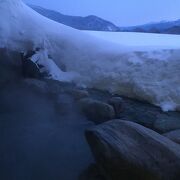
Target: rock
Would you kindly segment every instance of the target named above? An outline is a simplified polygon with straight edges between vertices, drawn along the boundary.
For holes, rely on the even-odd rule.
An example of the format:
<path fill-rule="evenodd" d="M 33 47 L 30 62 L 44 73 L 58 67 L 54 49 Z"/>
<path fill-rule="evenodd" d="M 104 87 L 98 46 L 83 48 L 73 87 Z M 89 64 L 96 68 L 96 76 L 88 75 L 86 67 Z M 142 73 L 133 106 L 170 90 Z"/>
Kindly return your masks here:
<path fill-rule="evenodd" d="M 87 117 L 89 119 L 95 122 L 96 123 L 101 123 L 105 121 L 113 119 L 115 116 L 115 112 L 112 106 L 103 102 L 89 98 L 85 98 L 79 101 L 79 103 L 81 108 L 83 112 Z"/>
<path fill-rule="evenodd" d="M 160 108 L 158 108 L 148 103 L 123 97 L 123 110 L 120 114 L 120 119 L 121 119 L 134 122 L 142 125 L 148 128 L 154 129 L 153 128 L 153 126 L 157 116 L 157 114 L 161 113 Z"/>
<path fill-rule="evenodd" d="M 86 137 L 89 144 L 97 162 L 107 179 L 112 180 L 176 180 L 180 179 L 180 146 L 167 138 L 153 131 L 135 123 L 126 121 L 117 120 L 113 120 L 94 127 L 86 131 Z"/>
<path fill-rule="evenodd" d="M 41 92 L 42 93 L 48 93 L 49 91 L 49 89 L 47 83 L 44 81 L 36 79 L 32 79 L 29 78 L 25 79 L 24 78 L 23 83 L 24 83 L 30 87 L 28 88 L 34 89 Z"/>
<path fill-rule="evenodd" d="M 70 92 L 70 94 L 76 99 L 74 100 L 78 100 L 89 97 L 89 95 L 88 91 L 79 89 L 75 89 Z"/>
<path fill-rule="evenodd" d="M 21 53 L 22 69 L 22 73 L 25 78 L 40 78 L 42 77 L 40 69 L 37 64 L 32 61 L 31 58 L 34 54 L 35 55 L 36 52 L 34 51 L 29 51 L 25 54 Z"/>
<path fill-rule="evenodd" d="M 61 82 L 56 80 L 48 79 L 43 80 L 46 82 L 49 88 L 49 91 L 53 94 L 59 94 L 67 92 L 69 92 L 75 89 L 75 85 L 71 83 L 65 82 Z"/>
<path fill-rule="evenodd" d="M 40 70 L 37 65 L 33 62 L 31 60 L 27 59 L 28 60 L 24 60 L 22 64 L 22 72 L 24 77 L 27 78 L 41 78 L 41 74 Z"/>
<path fill-rule="evenodd" d="M 123 105 L 123 99 L 120 97 L 111 97 L 113 98 L 109 99 L 108 104 L 112 105 L 114 108 L 116 114 L 116 118 L 119 118 L 121 113 L 123 110 L 122 103 Z"/>
<path fill-rule="evenodd" d="M 163 134 L 164 136 L 179 144 L 180 144 L 180 129 L 172 131 L 171 131 L 167 133 Z"/>
<path fill-rule="evenodd" d="M 21 69 L 21 59 L 19 53 L 13 52 L 6 49 L 1 49 L 0 47 L 0 85 L 5 84 L 9 81 L 15 81 L 20 77 L 21 77 L 22 72 Z"/>
<path fill-rule="evenodd" d="M 163 133 L 168 132 L 172 130 L 178 129 L 179 125 L 178 126 L 176 125 L 180 123 L 179 119 L 180 119 L 180 112 L 164 112 L 158 107 L 144 101 L 136 100 L 131 98 L 123 97 L 123 99 L 122 99 L 117 95 L 115 94 L 113 95 L 105 91 L 101 91 L 96 89 L 88 89 L 89 95 L 90 97 L 99 101 L 107 102 L 109 104 L 114 107 L 114 109 L 116 112 L 116 118 L 137 123 L 146 127 L 154 130 L 160 133 Z M 173 129 L 166 129 L 162 130 L 163 127 L 160 126 L 155 128 L 155 124 L 159 124 L 156 122 L 160 121 L 161 122 L 165 120 L 170 123 L 172 121 L 179 121 L 179 122 L 173 124 Z M 122 109 L 118 114 L 117 112 L 117 108 L 119 111 L 118 105 L 119 107 L 121 104 Z M 113 102 L 110 101 L 114 100 L 113 101 Z"/>
<path fill-rule="evenodd" d="M 175 130 L 180 129 L 180 118 L 179 113 L 175 113 L 174 114 L 170 116 L 171 115 L 162 114 L 158 115 L 157 118 L 157 119 L 154 124 L 154 129 L 159 132 L 164 133 Z M 177 116 L 175 115 L 177 114 Z"/>

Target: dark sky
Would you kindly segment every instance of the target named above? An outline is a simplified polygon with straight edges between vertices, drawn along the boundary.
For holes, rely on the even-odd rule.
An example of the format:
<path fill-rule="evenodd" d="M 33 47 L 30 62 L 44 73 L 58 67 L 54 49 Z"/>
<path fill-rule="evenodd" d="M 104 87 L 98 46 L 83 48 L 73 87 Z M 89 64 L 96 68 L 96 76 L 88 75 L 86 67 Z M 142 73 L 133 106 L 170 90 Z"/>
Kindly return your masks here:
<path fill-rule="evenodd" d="M 24 0 L 25 2 L 55 10 L 68 15 L 79 15 L 83 16 L 90 15 L 96 15 L 111 21 L 121 26 L 135 25 L 140 24 L 165 20 L 171 20 L 180 19 L 180 0 Z"/>

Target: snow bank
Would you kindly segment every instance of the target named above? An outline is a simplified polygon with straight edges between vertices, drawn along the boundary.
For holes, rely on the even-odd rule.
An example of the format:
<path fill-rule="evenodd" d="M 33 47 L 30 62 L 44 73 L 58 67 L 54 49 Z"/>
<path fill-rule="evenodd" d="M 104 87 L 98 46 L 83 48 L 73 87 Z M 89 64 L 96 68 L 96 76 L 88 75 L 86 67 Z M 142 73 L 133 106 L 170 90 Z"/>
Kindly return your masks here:
<path fill-rule="evenodd" d="M 109 91 L 130 97 L 144 100 L 162 107 L 162 109 L 166 111 L 171 110 L 180 110 L 180 44 L 179 46 L 180 39 L 178 35 L 175 41 L 174 36 L 168 36 L 169 39 L 173 38 L 173 43 L 159 44 L 146 43 L 146 47 L 137 46 L 138 42 L 143 41 L 144 35 L 140 36 L 136 39 L 137 45 L 132 43 L 127 44 L 119 37 L 119 33 L 112 35 L 117 39 L 115 43 L 112 37 L 102 39 L 103 35 L 96 37 L 98 34 L 89 34 L 89 32 L 82 32 L 52 21 L 40 15 L 28 7 L 20 0 L 0 0 L 0 47 L 4 47 L 18 51 L 26 51 L 30 49 L 40 48 L 53 58 L 56 67 L 54 73 L 57 72 L 57 66 L 61 69 L 62 65 L 65 66 L 67 72 L 59 73 L 55 75 L 56 79 L 63 80 L 62 76 L 70 77 L 71 80 L 80 85 L 109 90 Z M 121 37 L 127 36 L 127 33 L 121 33 Z M 133 33 L 131 33 L 128 39 L 132 39 Z M 162 36 L 165 40 L 167 35 Z M 149 37 L 154 38 L 151 34 Z M 135 32 L 134 36 L 138 36 Z M 48 67 L 48 63 L 44 63 Z M 73 73 L 75 76 L 71 77 Z"/>

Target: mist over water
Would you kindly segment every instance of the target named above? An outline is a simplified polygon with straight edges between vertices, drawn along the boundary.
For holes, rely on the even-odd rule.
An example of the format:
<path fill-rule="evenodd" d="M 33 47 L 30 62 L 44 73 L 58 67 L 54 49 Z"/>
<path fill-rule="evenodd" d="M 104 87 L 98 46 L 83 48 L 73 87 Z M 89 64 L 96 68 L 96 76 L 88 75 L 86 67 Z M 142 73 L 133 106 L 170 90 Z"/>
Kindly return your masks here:
<path fill-rule="evenodd" d="M 49 180 L 50 179 L 76 180 L 81 172 L 88 167 L 93 160 L 88 145 L 85 140 L 84 135 L 84 130 L 92 125 L 85 117 L 83 117 L 76 107 L 76 105 L 72 97 L 71 97 L 66 94 L 62 94 L 58 96 L 48 95 L 47 94 L 31 88 L 25 83 L 17 79 L 16 81 L 11 81 L 3 85 L 1 83 L 0 94 L 0 141 L 1 145 L 0 152 L 0 174 L 1 180 L 10 179 L 36 180 L 45 179 Z"/>

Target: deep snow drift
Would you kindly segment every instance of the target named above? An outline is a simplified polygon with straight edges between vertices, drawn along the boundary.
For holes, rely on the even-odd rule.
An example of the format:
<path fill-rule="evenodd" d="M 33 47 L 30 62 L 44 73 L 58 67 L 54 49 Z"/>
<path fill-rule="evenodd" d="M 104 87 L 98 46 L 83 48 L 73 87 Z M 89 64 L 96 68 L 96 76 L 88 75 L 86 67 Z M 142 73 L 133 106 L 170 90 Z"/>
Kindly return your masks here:
<path fill-rule="evenodd" d="M 28 7 L 20 0 L 0 0 L 0 46 L 1 48 L 5 47 L 9 49 L 24 52 L 31 49 L 41 48 L 41 52 L 50 55 L 56 64 L 56 65 L 46 68 L 53 72 L 53 67 L 56 67 L 57 75 L 53 75 L 56 79 L 73 81 L 80 85 L 108 90 L 112 92 L 131 97 L 145 100 L 162 107 L 162 109 L 166 111 L 171 110 L 180 110 L 180 46 L 177 45 L 180 40 L 178 36 L 174 42 L 174 46 L 171 44 L 167 44 L 159 46 L 161 44 L 149 44 L 149 49 L 147 42 L 146 47 L 134 46 L 128 46 L 131 44 L 125 44 L 121 43 L 121 38 L 119 38 L 120 43 L 105 40 L 100 37 L 98 38 L 91 34 L 73 29 L 50 20 L 40 15 Z M 57 71 L 57 66 L 61 69 L 63 64 L 67 72 Z M 45 57 L 39 61 L 48 61 L 45 55 L 41 57 Z M 50 63 L 42 63 L 48 67 Z M 170 39 L 174 37 L 169 35 Z M 166 34 L 163 39 L 167 38 Z M 131 34 L 130 39 L 134 35 Z"/>

